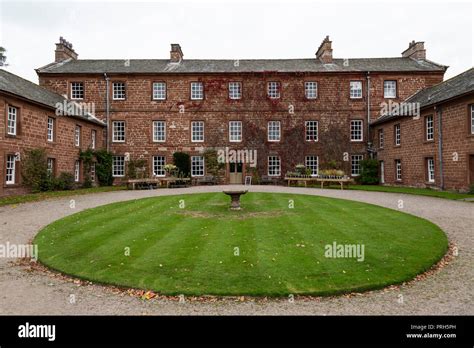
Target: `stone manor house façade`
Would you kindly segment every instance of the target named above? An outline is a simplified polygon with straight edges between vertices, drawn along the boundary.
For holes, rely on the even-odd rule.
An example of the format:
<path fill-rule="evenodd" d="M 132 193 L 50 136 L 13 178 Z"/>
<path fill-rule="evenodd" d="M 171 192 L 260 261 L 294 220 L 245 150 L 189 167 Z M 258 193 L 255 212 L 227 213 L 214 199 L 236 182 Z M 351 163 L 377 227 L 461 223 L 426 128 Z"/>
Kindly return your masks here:
<path fill-rule="evenodd" d="M 61 38 L 56 47 L 54 62 L 36 70 L 39 77 L 39 87 L 0 69 L 0 135 L 2 163 L 0 169 L 4 179 L 0 195 L 12 194 L 21 191 L 20 161 L 15 157 L 24 147 L 41 146 L 48 150 L 50 170 L 72 171 L 79 183 L 85 174 L 78 158 L 78 148 L 106 147 L 114 154 L 113 173 L 118 183 L 126 178 L 127 159 L 145 159 L 150 177 L 166 175 L 162 166 L 172 162 L 172 154 L 177 151 L 189 153 L 191 157 L 191 176 L 198 177 L 207 174 L 202 150 L 209 148 L 223 148 L 257 150 L 257 173 L 279 180 L 301 162 L 311 169 L 314 175 L 329 162 L 336 162 L 348 175 L 357 176 L 360 171 L 359 161 L 371 155 L 379 160 L 382 183 L 464 190 L 474 183 L 474 90 L 472 69 L 453 79 L 442 82 L 447 67 L 427 60 L 423 42 L 411 42 L 400 57 L 333 59 L 332 43 L 327 36 L 317 50 L 315 57 L 304 59 L 205 60 L 185 59 L 180 45 L 172 43 L 169 59 L 93 60 L 79 59 L 71 44 Z M 94 115 L 56 116 L 52 107 L 59 100 L 95 104 Z M 383 103 L 399 103 L 412 100 L 420 104 L 422 113 L 418 118 L 381 114 Z M 242 183 L 250 168 L 242 163 L 227 163 L 222 183 Z M 456 161 L 448 161 L 454 151 L 459 155 Z M 454 89 L 451 80 L 461 79 Z"/>

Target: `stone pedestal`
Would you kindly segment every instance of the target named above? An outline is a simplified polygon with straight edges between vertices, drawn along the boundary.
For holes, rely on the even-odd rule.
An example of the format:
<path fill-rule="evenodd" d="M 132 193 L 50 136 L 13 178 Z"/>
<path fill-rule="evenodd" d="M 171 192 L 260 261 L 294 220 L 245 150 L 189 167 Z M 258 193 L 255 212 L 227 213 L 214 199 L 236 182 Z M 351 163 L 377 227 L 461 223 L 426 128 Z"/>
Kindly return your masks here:
<path fill-rule="evenodd" d="M 249 191 L 245 190 L 241 190 L 239 191 L 223 191 L 223 193 L 230 196 L 231 198 L 231 202 L 230 209 L 233 210 L 239 210 L 241 209 L 240 204 L 240 196 L 247 193 Z"/>

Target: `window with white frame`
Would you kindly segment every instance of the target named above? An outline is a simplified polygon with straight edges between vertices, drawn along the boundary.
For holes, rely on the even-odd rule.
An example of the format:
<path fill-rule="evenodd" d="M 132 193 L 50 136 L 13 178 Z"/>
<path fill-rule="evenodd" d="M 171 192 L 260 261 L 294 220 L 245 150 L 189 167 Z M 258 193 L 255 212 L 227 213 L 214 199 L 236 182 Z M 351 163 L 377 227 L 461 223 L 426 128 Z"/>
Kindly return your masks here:
<path fill-rule="evenodd" d="M 166 163 L 166 159 L 165 156 L 153 156 L 153 175 L 159 177 L 164 177 L 166 173 L 164 167 Z"/>
<path fill-rule="evenodd" d="M 395 145 L 397 146 L 401 145 L 401 128 L 400 124 L 396 124 L 394 127 L 394 131 Z"/>
<path fill-rule="evenodd" d="M 54 118 L 50 117 L 48 117 L 47 124 L 47 141 L 49 142 L 53 142 L 54 140 L 54 125 L 55 121 Z"/>
<path fill-rule="evenodd" d="M 90 168 L 90 178 L 92 182 L 95 182 L 96 178 L 96 165 L 95 163 L 91 163 Z"/>
<path fill-rule="evenodd" d="M 79 182 L 80 180 L 80 162 L 81 161 L 77 160 L 75 162 L 74 174 L 74 178 L 75 182 Z"/>
<path fill-rule="evenodd" d="M 97 134 L 96 130 L 91 130 L 91 148 L 94 149 L 96 148 L 96 134 Z"/>
<path fill-rule="evenodd" d="M 125 142 L 125 121 L 113 121 L 112 124 L 112 131 L 113 129 L 112 136 L 112 141 L 115 142 Z"/>
<path fill-rule="evenodd" d="M 229 87 L 229 99 L 236 100 L 237 100 L 242 98 L 242 83 L 240 82 L 229 82 L 228 89 Z"/>
<path fill-rule="evenodd" d="M 75 99 L 75 100 L 84 98 L 84 86 L 83 82 L 71 82 L 70 86 L 71 90 L 71 99 Z"/>
<path fill-rule="evenodd" d="M 358 99 L 362 98 L 362 82 L 360 81 L 350 81 L 350 98 L 353 99 Z"/>
<path fill-rule="evenodd" d="M 268 98 L 272 99 L 276 99 L 280 98 L 280 92 L 281 86 L 280 82 L 276 82 L 275 81 L 271 82 L 268 82 L 267 85 L 267 94 Z"/>
<path fill-rule="evenodd" d="M 318 162 L 319 164 L 318 156 L 306 156 L 305 159 L 305 166 L 311 170 L 311 176 L 317 176 L 318 174 Z"/>
<path fill-rule="evenodd" d="M 126 89 L 125 82 L 113 82 L 112 86 L 113 88 L 113 100 L 125 100 L 126 98 Z"/>
<path fill-rule="evenodd" d="M 113 177 L 121 177 L 125 176 L 125 157 L 120 155 L 118 156 L 113 156 L 112 171 Z"/>
<path fill-rule="evenodd" d="M 10 135 L 17 135 L 17 123 L 18 109 L 15 107 L 9 106 L 8 109 L 7 128 L 7 134 Z"/>
<path fill-rule="evenodd" d="M 232 142 L 241 142 L 242 140 L 242 122 L 240 121 L 230 121 L 229 124 L 229 141 Z"/>
<path fill-rule="evenodd" d="M 193 177 L 198 176 L 204 176 L 204 157 L 202 156 L 191 156 L 191 174 Z"/>
<path fill-rule="evenodd" d="M 378 133 L 379 137 L 379 148 L 381 148 L 381 150 L 384 146 L 384 131 L 383 129 L 379 129 Z"/>
<path fill-rule="evenodd" d="M 433 183 L 435 182 L 435 173 L 434 158 L 427 158 L 427 174 L 428 182 Z"/>
<path fill-rule="evenodd" d="M 384 82 L 384 98 L 396 98 L 397 94 L 397 84 L 395 80 L 387 80 L 385 81 Z"/>
<path fill-rule="evenodd" d="M 203 84 L 202 82 L 191 82 L 191 100 L 202 100 L 204 99 L 204 95 Z"/>
<path fill-rule="evenodd" d="M 350 123 L 350 137 L 351 141 L 363 141 L 363 121 L 361 120 L 351 120 Z"/>
<path fill-rule="evenodd" d="M 204 122 L 202 121 L 193 121 L 195 122 L 191 122 L 191 141 L 194 142 L 204 142 Z"/>
<path fill-rule="evenodd" d="M 281 131 L 280 126 L 280 121 L 269 121 L 268 124 L 268 141 L 270 141 L 275 142 L 280 141 L 280 135 Z"/>
<path fill-rule="evenodd" d="M 360 167 L 360 162 L 363 158 L 363 155 L 352 155 L 351 158 L 351 175 L 354 176 L 359 176 L 361 168 Z"/>
<path fill-rule="evenodd" d="M 306 141 L 318 141 L 318 121 L 306 121 L 305 123 Z"/>
<path fill-rule="evenodd" d="M 47 171 L 50 176 L 54 176 L 55 160 L 52 158 L 47 158 Z"/>
<path fill-rule="evenodd" d="M 470 121 L 471 129 L 471 134 L 474 134 L 474 105 L 471 105 Z"/>
<path fill-rule="evenodd" d="M 402 179 L 402 169 L 401 160 L 397 159 L 396 161 L 395 159 L 395 177 L 397 181 L 401 181 Z"/>
<path fill-rule="evenodd" d="M 280 176 L 281 174 L 281 160 L 279 156 L 269 156 L 268 159 L 268 175 L 271 176 Z"/>
<path fill-rule="evenodd" d="M 427 141 L 434 140 L 434 122 L 433 115 L 430 115 L 425 118 L 426 137 L 426 139 Z"/>
<path fill-rule="evenodd" d="M 153 85 L 153 100 L 166 100 L 166 83 L 164 82 L 154 82 Z"/>
<path fill-rule="evenodd" d="M 164 121 L 153 121 L 153 141 L 156 142 L 165 142 L 166 140 L 166 122 Z"/>
<path fill-rule="evenodd" d="M 77 147 L 81 146 L 81 126 L 76 125 L 75 128 L 75 133 L 74 138 L 75 146 Z"/>
<path fill-rule="evenodd" d="M 5 181 L 7 185 L 15 184 L 15 170 L 16 168 L 15 155 L 7 155 L 6 158 L 6 177 Z"/>
<path fill-rule="evenodd" d="M 311 81 L 306 81 L 305 84 L 305 95 L 306 99 L 316 99 L 317 97 L 317 82 Z"/>

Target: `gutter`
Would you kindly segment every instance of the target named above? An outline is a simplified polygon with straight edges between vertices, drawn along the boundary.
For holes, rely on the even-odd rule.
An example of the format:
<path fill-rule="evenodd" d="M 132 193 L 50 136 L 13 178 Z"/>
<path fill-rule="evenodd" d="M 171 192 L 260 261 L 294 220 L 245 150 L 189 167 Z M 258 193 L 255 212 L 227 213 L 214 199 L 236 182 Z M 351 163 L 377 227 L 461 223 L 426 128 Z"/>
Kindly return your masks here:
<path fill-rule="evenodd" d="M 434 108 L 437 115 L 438 121 L 438 155 L 439 159 L 440 179 L 440 187 L 443 191 L 444 189 L 444 181 L 443 160 L 443 154 L 442 123 L 442 107 L 440 106 L 436 106 L 435 104 Z"/>
<path fill-rule="evenodd" d="M 110 115 L 109 117 L 110 111 L 109 88 L 109 78 L 105 72 L 104 74 L 104 78 L 106 82 L 106 148 L 108 153 L 110 150 Z"/>
<path fill-rule="evenodd" d="M 369 146 L 370 142 L 370 126 L 371 128 L 370 121 L 371 116 L 370 113 L 370 71 L 367 71 L 366 75 L 367 83 L 367 127 L 367 137 L 366 135 L 367 142 L 368 152 L 370 152 L 370 147 L 372 146 Z"/>

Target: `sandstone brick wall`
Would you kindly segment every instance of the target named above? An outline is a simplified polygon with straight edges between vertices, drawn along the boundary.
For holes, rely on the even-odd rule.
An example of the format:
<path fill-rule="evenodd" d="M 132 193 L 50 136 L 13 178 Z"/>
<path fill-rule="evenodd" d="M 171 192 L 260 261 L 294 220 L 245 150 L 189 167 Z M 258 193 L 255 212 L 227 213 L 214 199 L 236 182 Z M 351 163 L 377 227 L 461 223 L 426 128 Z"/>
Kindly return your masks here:
<path fill-rule="evenodd" d="M 45 148 L 49 158 L 55 158 L 55 173 L 65 172 L 74 173 L 74 166 L 79 154 L 79 148 L 74 145 L 74 134 L 76 125 L 81 126 L 81 150 L 87 149 L 91 143 L 91 131 L 96 129 L 96 148 L 101 148 L 104 144 L 103 127 L 92 123 L 68 116 L 55 116 L 55 111 L 49 108 L 43 107 L 15 97 L 0 94 L 0 172 L 2 176 L 2 181 L 0 185 L 0 196 L 22 193 L 27 191 L 21 184 L 21 161 L 16 163 L 16 183 L 12 185 L 5 185 L 5 171 L 6 155 L 19 152 L 23 157 L 25 150 L 35 148 Z M 20 130 L 17 136 L 8 136 L 6 129 L 6 116 L 8 104 L 19 108 L 19 124 Z M 53 142 L 47 142 L 47 121 L 49 116 L 55 118 L 55 138 Z M 82 169 L 81 171 L 81 181 L 83 180 Z"/>
<path fill-rule="evenodd" d="M 332 124 L 337 125 L 345 138 L 342 148 L 350 154 L 362 154 L 366 153 L 367 127 L 367 102 L 366 97 L 367 81 L 365 73 L 348 73 L 290 74 L 269 72 L 265 74 L 141 75 L 110 75 L 110 87 L 114 81 L 126 81 L 127 98 L 123 101 L 115 101 L 110 98 L 110 119 L 126 121 L 126 143 L 111 143 L 111 150 L 117 154 L 130 153 L 132 159 L 144 158 L 148 160 L 150 171 L 152 155 L 166 155 L 169 163 L 174 151 L 185 151 L 191 154 L 198 153 L 201 147 L 229 146 L 233 148 L 258 148 L 258 164 L 260 175 L 267 174 L 267 154 L 278 154 L 282 160 L 282 174 L 293 169 L 295 164 L 304 162 L 305 155 L 317 155 L 320 159 L 320 165 L 325 163 L 330 142 L 323 132 Z M 371 119 L 378 117 L 383 99 L 383 80 L 397 80 L 398 97 L 393 101 L 401 101 L 422 88 L 442 81 L 443 73 L 374 73 L 370 75 Z M 66 75 L 40 74 L 40 85 L 60 94 L 69 94 L 70 82 L 80 81 L 84 83 L 85 93 L 85 102 L 95 102 L 96 116 L 105 118 L 106 85 L 103 75 Z M 350 119 L 364 119 L 364 141 L 360 143 L 349 142 Z M 152 120 L 163 120 L 167 122 L 166 143 L 152 143 Z M 319 120 L 319 142 L 304 142 L 304 120 Z M 243 143 L 229 143 L 228 124 L 231 120 L 243 120 Z M 192 143 L 190 139 L 190 121 L 205 121 L 205 143 Z M 269 120 L 281 121 L 282 132 L 279 144 L 267 142 L 267 124 Z M 167 85 L 167 99 L 163 101 L 152 101 L 152 82 L 164 81 Z M 242 100 L 232 100 L 228 99 L 228 84 L 231 80 L 243 82 Z M 202 81 L 204 85 L 204 101 L 190 100 L 190 85 L 191 81 Z M 266 97 L 266 87 L 268 81 L 279 81 L 281 85 L 281 99 L 271 100 Z M 352 79 L 363 81 L 363 97 L 359 99 L 349 99 L 349 83 Z M 306 100 L 304 93 L 304 81 L 318 81 L 318 99 Z M 349 163 L 345 162 L 346 173 L 350 170 Z M 292 107 L 295 113 L 289 112 Z"/>
<path fill-rule="evenodd" d="M 384 161 L 385 171 L 385 183 L 391 185 L 400 185 L 424 187 L 441 187 L 441 175 L 439 153 L 439 117 L 434 107 L 430 107 L 422 110 L 420 118 L 404 117 L 375 126 L 373 131 L 374 143 L 377 147 L 377 157 L 379 161 Z M 444 189 L 466 191 L 474 181 L 469 166 L 470 156 L 474 156 L 474 135 L 470 134 L 469 119 L 469 106 L 474 103 L 474 94 L 470 96 L 459 98 L 441 105 L 442 119 L 442 134 Z M 425 137 L 425 118 L 428 114 L 434 116 L 434 141 L 427 141 Z M 433 157 L 435 161 L 435 183 L 428 183 L 427 178 L 426 158 Z M 394 146 L 394 124 L 401 124 L 401 146 Z M 395 181 L 395 159 L 401 159 L 403 181 Z M 383 149 L 379 148 L 378 133 L 380 129 L 384 130 L 385 145 Z"/>

